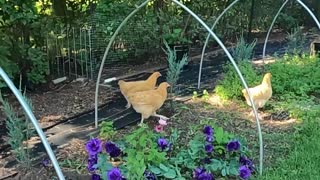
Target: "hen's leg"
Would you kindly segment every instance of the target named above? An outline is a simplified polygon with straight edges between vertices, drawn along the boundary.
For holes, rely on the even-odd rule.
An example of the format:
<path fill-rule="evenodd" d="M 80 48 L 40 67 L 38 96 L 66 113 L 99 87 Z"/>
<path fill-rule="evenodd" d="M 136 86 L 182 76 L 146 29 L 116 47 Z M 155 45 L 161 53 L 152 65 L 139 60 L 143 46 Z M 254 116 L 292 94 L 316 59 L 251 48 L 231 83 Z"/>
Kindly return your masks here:
<path fill-rule="evenodd" d="M 131 104 L 126 96 L 124 96 L 127 102 L 126 109 L 127 107 L 127 109 L 131 107 Z"/>
<path fill-rule="evenodd" d="M 143 122 L 144 118 L 142 114 L 141 117 L 141 121 L 138 125 L 138 126 L 142 126 L 143 124 Z"/>
<path fill-rule="evenodd" d="M 259 111 L 257 111 L 258 117 L 259 120 L 263 120 L 262 116 L 260 115 Z M 252 110 L 249 116 L 255 117 L 254 111 Z"/>
<path fill-rule="evenodd" d="M 169 118 L 162 115 L 156 114 L 158 113 L 153 113 L 153 116 L 158 117 L 165 120 L 168 120 Z"/>

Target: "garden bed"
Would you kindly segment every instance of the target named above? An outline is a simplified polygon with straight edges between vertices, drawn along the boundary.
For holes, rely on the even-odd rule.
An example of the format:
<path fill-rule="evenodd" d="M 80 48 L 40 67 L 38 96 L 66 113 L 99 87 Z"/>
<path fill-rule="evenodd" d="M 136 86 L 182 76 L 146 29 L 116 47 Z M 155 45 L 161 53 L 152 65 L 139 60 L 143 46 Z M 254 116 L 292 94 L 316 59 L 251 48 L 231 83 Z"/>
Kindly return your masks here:
<path fill-rule="evenodd" d="M 188 130 L 186 124 L 191 126 L 196 125 L 203 119 L 211 119 L 219 126 L 235 134 L 240 134 L 248 140 L 249 148 L 252 149 L 254 162 L 257 162 L 257 157 L 258 147 L 254 144 L 257 144 L 256 127 L 255 122 L 251 120 L 247 115 L 248 108 L 244 108 L 240 103 L 232 103 L 228 105 L 218 105 L 212 100 L 217 97 L 213 96 L 206 102 L 196 100 L 192 100 L 184 102 L 176 102 L 176 112 L 172 114 L 172 110 L 167 106 L 161 109 L 160 113 L 171 117 L 168 127 L 174 127 L 184 132 Z M 265 135 L 266 161 L 267 166 L 271 165 L 274 156 L 283 154 L 288 151 L 290 141 L 284 140 L 281 146 L 275 147 L 275 137 L 282 137 L 293 132 L 292 124 L 297 122 L 288 116 L 288 113 L 285 109 L 284 111 L 272 112 L 266 114 L 262 124 L 262 129 L 265 134 L 274 134 L 271 136 Z M 72 169 L 78 168 L 80 173 L 86 174 L 84 162 L 86 157 L 82 154 L 78 154 L 74 157 L 67 157 L 60 152 L 68 152 L 68 147 L 76 147 L 81 152 L 85 152 L 83 145 L 86 141 L 74 142 L 69 140 L 76 138 L 74 135 L 65 141 L 71 142 L 67 146 L 63 146 L 58 149 L 59 152 L 58 159 L 64 159 L 64 167 L 68 169 L 65 164 Z M 196 90 L 197 76 L 197 72 L 198 68 L 197 64 L 192 64 L 186 71 L 182 73 L 182 77 L 179 84 L 178 92 L 178 96 L 188 96 L 187 100 L 192 97 L 192 93 Z M 212 90 L 219 77 L 219 72 L 221 72 L 221 66 L 225 60 L 213 56 L 214 60 L 205 61 L 206 65 L 203 74 L 206 77 L 202 80 L 204 84 L 203 89 Z M 90 98 L 84 98 L 91 100 L 91 109 L 93 100 L 94 92 L 88 89 L 94 89 L 94 83 L 89 83 L 84 90 L 79 93 L 78 98 L 70 96 L 73 90 L 67 90 L 71 101 L 64 101 L 61 103 L 74 102 L 78 99 L 77 103 L 81 104 L 81 94 L 86 94 L 84 93 L 90 91 Z M 103 103 L 108 95 L 122 97 L 117 91 L 115 82 L 112 84 L 114 91 L 110 94 L 102 94 L 98 97 L 104 97 L 99 99 Z M 118 131 L 119 137 L 120 138 L 136 129 L 136 125 Z M 134 121 L 130 122 L 133 123 L 140 119 L 139 115 L 130 110 L 128 118 Z M 119 98 L 111 100 L 117 103 L 121 102 L 116 109 L 120 110 L 124 108 L 125 102 L 123 98 L 120 102 Z M 154 118 L 150 118 L 147 123 L 149 128 L 153 129 L 156 123 Z M 143 74 L 134 77 L 141 80 L 149 74 Z M 84 110 L 82 107 L 78 108 L 73 104 L 80 112 Z M 73 113 L 78 112 L 69 109 L 68 113 Z M 71 84 L 68 84 L 60 89 L 62 90 Z M 164 77 L 158 81 L 160 82 L 165 81 Z M 57 93 L 49 98 L 57 97 Z M 88 133 L 84 133 L 84 137 L 88 137 Z M 38 102 L 46 102 L 43 99 Z M 54 174 L 51 167 L 50 172 Z M 161 71 L 164 75 L 166 71 Z M 53 133 L 58 130 L 53 129 Z M 40 122 L 46 122 L 44 119 Z M 50 134 L 50 130 L 46 133 Z M 47 126 L 51 125 L 49 122 Z M 60 120 L 61 117 L 56 119 Z M 130 123 L 122 126 L 129 125 Z M 79 84 L 75 86 L 79 87 Z"/>

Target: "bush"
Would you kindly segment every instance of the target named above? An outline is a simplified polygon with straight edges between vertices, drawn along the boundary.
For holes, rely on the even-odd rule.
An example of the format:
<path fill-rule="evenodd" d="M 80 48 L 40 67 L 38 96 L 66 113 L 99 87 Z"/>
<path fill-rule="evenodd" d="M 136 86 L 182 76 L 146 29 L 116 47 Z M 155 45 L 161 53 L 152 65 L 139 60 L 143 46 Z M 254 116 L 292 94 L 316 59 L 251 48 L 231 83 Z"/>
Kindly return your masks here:
<path fill-rule="evenodd" d="M 224 67 L 225 75 L 224 73 L 224 78 L 217 83 L 220 85 L 217 85 L 214 91 L 222 98 L 225 99 L 229 99 L 242 97 L 242 95 L 241 90 L 244 88 L 239 77 L 231 63 L 229 63 Z M 244 77 L 247 82 L 248 86 L 251 86 L 259 84 L 262 80 L 262 77 L 257 74 L 251 63 L 252 62 L 245 61 L 241 61 L 237 64 Z"/>
<path fill-rule="evenodd" d="M 320 70 L 319 72 L 320 64 L 319 59 L 311 57 L 305 56 L 300 57 L 298 56 L 290 56 L 286 55 L 286 56 L 278 60 L 274 63 L 268 64 L 265 68 L 273 74 L 272 81 L 272 86 L 274 94 L 278 96 L 288 95 L 299 96 L 310 95 L 313 93 L 320 93 L 320 84 L 319 80 L 320 76 Z"/>
<path fill-rule="evenodd" d="M 272 73 L 272 81 L 273 97 L 279 97 L 284 99 L 290 96 L 307 96 L 320 93 L 320 81 L 319 83 L 320 75 L 320 70 L 319 72 L 320 64 L 319 59 L 312 57 L 302 55 L 302 57 L 296 55 L 294 56 L 285 55 L 283 58 L 277 59 L 275 63 L 272 63 L 265 65 L 265 70 Z M 221 97 L 225 99 L 229 99 L 242 97 L 241 90 L 244 88 L 236 72 L 231 64 L 228 64 L 225 68 L 225 74 L 223 79 L 219 81 L 219 85 L 215 88 L 215 92 Z M 262 79 L 262 76 L 259 76 L 257 72 L 254 68 L 250 62 L 243 61 L 238 64 L 239 68 L 248 84 L 249 88 L 255 86 L 261 83 Z"/>

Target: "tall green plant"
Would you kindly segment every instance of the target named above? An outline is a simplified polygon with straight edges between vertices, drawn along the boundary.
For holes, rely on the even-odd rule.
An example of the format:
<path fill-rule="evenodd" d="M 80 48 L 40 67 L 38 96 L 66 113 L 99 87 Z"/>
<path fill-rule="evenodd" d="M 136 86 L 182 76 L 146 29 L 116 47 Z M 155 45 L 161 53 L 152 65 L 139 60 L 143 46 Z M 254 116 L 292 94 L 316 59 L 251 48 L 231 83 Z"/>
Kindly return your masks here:
<path fill-rule="evenodd" d="M 287 42 L 287 47 L 286 49 L 288 53 L 293 54 L 299 54 L 303 53 L 304 49 L 304 47 L 306 44 L 306 38 L 303 33 L 301 29 L 302 28 L 296 27 L 295 28 L 294 27 L 290 33 L 287 33 L 287 38 L 286 36 Z"/>
<path fill-rule="evenodd" d="M 24 143 L 34 134 L 35 130 L 31 128 L 30 122 L 26 114 L 24 114 L 23 118 L 18 116 L 18 112 L 14 112 L 14 108 L 11 106 L 7 100 L 5 100 L 0 91 L 0 101 L 3 105 L 4 109 L 4 112 L 7 117 L 6 122 L 6 127 L 8 130 L 9 139 L 8 142 L 11 147 L 11 148 L 16 159 L 24 168 L 30 168 L 31 164 L 31 159 L 30 152 L 28 148 L 28 143 Z M 23 94 L 23 96 L 25 100 L 30 107 L 32 107 L 32 104 L 30 100 Z"/>
<path fill-rule="evenodd" d="M 167 55 L 167 59 L 169 66 L 167 71 L 167 75 L 166 79 L 169 84 L 171 85 L 170 90 L 171 93 L 173 93 L 175 89 L 176 85 L 178 81 L 183 68 L 183 66 L 187 64 L 188 56 L 187 57 L 186 53 L 180 61 L 177 61 L 176 56 L 176 52 L 169 47 L 166 41 L 164 43 L 166 47 L 167 51 L 165 51 Z"/>
<path fill-rule="evenodd" d="M 256 44 L 256 40 L 249 44 L 245 41 L 243 36 L 242 34 L 239 40 L 238 38 L 238 41 L 235 47 L 235 48 L 232 49 L 232 53 L 236 61 L 249 60 L 252 56 L 254 48 Z"/>

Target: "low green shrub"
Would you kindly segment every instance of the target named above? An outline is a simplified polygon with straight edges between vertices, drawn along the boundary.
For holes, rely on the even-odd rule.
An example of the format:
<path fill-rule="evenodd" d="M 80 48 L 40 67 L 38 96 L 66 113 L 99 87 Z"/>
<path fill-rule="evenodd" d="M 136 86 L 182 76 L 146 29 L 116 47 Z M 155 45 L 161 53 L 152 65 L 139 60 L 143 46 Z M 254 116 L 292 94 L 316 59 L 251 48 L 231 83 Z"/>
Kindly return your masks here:
<path fill-rule="evenodd" d="M 298 96 L 303 97 L 311 95 L 320 93 L 320 72 L 319 70 L 320 66 L 320 62 L 317 58 L 304 55 L 300 56 L 295 55 L 293 56 L 285 55 L 285 56 L 276 60 L 276 62 L 265 65 L 265 72 L 272 72 L 272 81 L 273 96 L 279 98 L 286 99 L 289 97 Z M 225 72 L 224 77 L 219 83 L 217 87 L 215 88 L 215 92 L 221 97 L 225 99 L 230 99 L 243 97 L 241 91 L 244 88 L 236 72 L 231 64 L 228 64 L 225 68 Z M 250 62 L 244 62 L 239 62 L 238 66 L 247 82 L 249 87 L 255 86 L 261 83 L 262 78 L 257 71 L 251 64 Z"/>
<path fill-rule="evenodd" d="M 231 62 L 224 67 L 224 79 L 220 80 L 218 84 L 214 90 L 217 95 L 224 99 L 230 99 L 242 97 L 242 92 L 240 91 L 244 88 L 238 75 Z M 262 78 L 256 71 L 252 65 L 251 62 L 245 61 L 241 61 L 237 64 L 240 70 L 248 84 L 248 86 L 258 85 L 260 81 L 261 83 L 261 78 Z"/>

